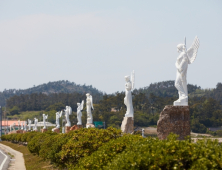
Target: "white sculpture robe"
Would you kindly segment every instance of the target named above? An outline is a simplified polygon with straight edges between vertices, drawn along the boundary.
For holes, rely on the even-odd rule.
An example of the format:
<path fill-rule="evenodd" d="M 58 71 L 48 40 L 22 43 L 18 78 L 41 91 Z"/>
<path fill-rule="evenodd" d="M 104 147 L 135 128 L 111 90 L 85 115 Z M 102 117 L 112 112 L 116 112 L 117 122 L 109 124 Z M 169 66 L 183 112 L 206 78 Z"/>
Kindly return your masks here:
<path fill-rule="evenodd" d="M 43 125 L 44 125 L 43 129 L 46 129 L 46 120 L 48 117 L 48 115 L 43 114 Z"/>
<path fill-rule="evenodd" d="M 77 110 L 77 121 L 78 119 L 77 125 L 82 125 L 82 117 L 81 119 L 82 115 L 82 112 L 81 112 L 83 109 L 84 103 L 84 99 L 81 104 L 79 103 L 77 103 L 77 107 L 78 105 Z"/>
<path fill-rule="evenodd" d="M 131 81 L 130 79 L 130 76 L 125 76 L 125 82 L 126 80 L 125 89 L 125 94 L 124 103 L 126 106 L 127 110 L 125 116 L 126 117 L 134 117 L 134 111 L 132 101 L 132 95 L 131 91 L 134 87 L 134 81 L 135 75 L 133 70 L 131 77 Z"/>
<path fill-rule="evenodd" d="M 15 124 L 14 122 L 11 126 L 10 124 L 10 131 L 15 130 Z"/>
<path fill-rule="evenodd" d="M 93 120 L 91 108 L 94 109 L 93 106 L 93 101 L 92 97 L 88 92 L 86 95 L 87 99 L 86 97 L 86 103 L 87 111 L 86 109 L 87 113 L 87 124 L 92 124 L 93 122 Z"/>
<path fill-rule="evenodd" d="M 18 131 L 20 128 L 20 120 L 18 120 Z"/>
<path fill-rule="evenodd" d="M 37 118 L 34 118 L 34 126 L 33 130 L 37 130 L 37 126 L 38 120 Z"/>
<path fill-rule="evenodd" d="M 31 131 L 31 122 L 32 122 L 29 118 L 28 120 L 28 127 L 29 129 L 27 130 Z"/>
<path fill-rule="evenodd" d="M 179 55 L 175 64 L 177 69 L 177 73 L 175 83 L 175 87 L 177 88 L 179 96 L 179 99 L 175 101 L 174 102 L 174 106 L 188 106 L 188 100 L 187 81 L 187 74 L 188 64 L 191 64 L 195 60 L 199 46 L 199 42 L 198 37 L 195 37 L 194 41 L 191 47 L 187 50 L 186 49 L 186 38 L 185 40 L 185 44 L 180 44 L 177 46 L 178 50 L 179 53 L 180 51 L 180 55 Z"/>
<path fill-rule="evenodd" d="M 23 126 L 24 122 L 22 120 L 21 125 L 21 130 L 23 130 Z"/>
<path fill-rule="evenodd" d="M 62 110 L 61 112 L 56 112 L 56 128 L 59 129 L 60 127 L 59 118 L 61 118 L 62 114 Z"/>
<path fill-rule="evenodd" d="M 24 131 L 27 131 L 27 121 L 24 121 Z"/>
<path fill-rule="evenodd" d="M 65 112 L 66 123 L 67 122 L 65 125 L 66 127 L 70 127 L 71 125 L 71 123 L 69 119 L 69 115 L 73 114 L 72 113 L 72 108 L 70 106 L 66 106 L 66 109 L 64 110 Z"/>

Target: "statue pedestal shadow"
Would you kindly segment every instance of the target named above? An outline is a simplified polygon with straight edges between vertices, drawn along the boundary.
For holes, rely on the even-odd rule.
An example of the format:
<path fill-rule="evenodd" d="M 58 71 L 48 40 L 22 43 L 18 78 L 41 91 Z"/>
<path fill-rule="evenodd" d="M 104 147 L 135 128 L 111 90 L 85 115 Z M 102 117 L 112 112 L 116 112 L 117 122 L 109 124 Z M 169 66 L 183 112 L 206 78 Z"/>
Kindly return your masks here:
<path fill-rule="evenodd" d="M 173 133 L 179 135 L 178 139 L 180 140 L 184 140 L 186 136 L 190 136 L 190 115 L 189 106 L 173 106 L 169 105 L 171 106 L 166 106 L 160 114 L 159 119 L 157 123 L 157 134 L 158 138 L 162 140 L 167 138 L 167 136 L 171 133 Z"/>

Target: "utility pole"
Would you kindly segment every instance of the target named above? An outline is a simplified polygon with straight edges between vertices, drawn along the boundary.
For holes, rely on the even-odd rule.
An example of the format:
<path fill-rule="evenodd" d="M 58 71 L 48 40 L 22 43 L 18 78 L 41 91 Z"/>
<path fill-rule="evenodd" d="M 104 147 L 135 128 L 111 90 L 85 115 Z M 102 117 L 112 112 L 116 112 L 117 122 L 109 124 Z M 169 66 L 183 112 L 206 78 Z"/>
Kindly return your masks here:
<path fill-rule="evenodd" d="M 2 132 L 2 107 L 0 105 L 0 140 L 1 142 Z"/>

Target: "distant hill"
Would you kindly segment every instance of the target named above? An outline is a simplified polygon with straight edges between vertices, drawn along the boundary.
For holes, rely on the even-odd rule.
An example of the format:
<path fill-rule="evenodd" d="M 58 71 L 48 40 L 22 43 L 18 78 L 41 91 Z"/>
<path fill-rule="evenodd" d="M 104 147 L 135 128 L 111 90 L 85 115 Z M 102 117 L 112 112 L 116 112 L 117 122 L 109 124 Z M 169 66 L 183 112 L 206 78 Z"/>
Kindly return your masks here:
<path fill-rule="evenodd" d="M 157 96 L 162 97 L 178 97 L 178 92 L 174 85 L 174 81 L 170 80 L 172 81 L 166 81 L 154 83 L 152 83 L 148 86 L 143 88 L 136 89 L 135 88 L 134 93 L 145 93 L 147 97 L 148 96 L 152 93 Z M 204 97 L 208 98 L 210 97 L 215 99 L 221 102 L 222 104 L 222 83 L 218 83 L 216 86 L 216 88 L 208 89 L 203 89 L 199 86 L 190 84 L 188 84 L 188 90 L 189 98 L 196 97 Z"/>
<path fill-rule="evenodd" d="M 88 92 L 92 94 L 99 94 L 102 96 L 103 93 L 97 89 L 93 87 L 91 86 L 93 85 L 86 86 L 88 85 L 80 85 L 73 82 L 71 82 L 67 80 L 62 80 L 60 81 L 51 82 L 44 84 L 39 85 L 31 88 L 20 90 L 22 89 L 10 89 L 6 90 L 6 89 L 2 92 L 0 92 L 0 104 L 1 106 L 5 106 L 5 100 L 11 97 L 16 95 L 18 96 L 22 94 L 43 93 L 44 94 L 61 93 L 71 93 L 75 92 L 80 93 L 86 93 Z"/>
<path fill-rule="evenodd" d="M 1 106 L 5 106 L 5 100 L 10 98 L 14 96 L 27 95 L 29 95 L 35 93 L 40 93 L 48 95 L 53 94 L 58 94 L 62 93 L 65 94 L 78 93 L 83 94 L 88 92 L 95 96 L 96 96 L 96 98 L 95 102 L 98 102 L 100 98 L 101 99 L 102 99 L 103 93 L 90 85 L 89 86 L 83 85 L 79 85 L 73 82 L 62 80 L 63 81 L 50 82 L 46 84 L 39 85 L 34 87 L 22 90 L 20 88 L 19 90 L 15 89 L 4 90 L 3 92 L 0 92 L 0 104 Z M 148 86 L 143 88 L 136 89 L 132 92 L 135 94 L 141 93 L 145 93 L 148 98 L 151 93 L 152 93 L 156 96 L 163 97 L 178 97 L 178 92 L 174 85 L 174 81 L 170 80 L 172 81 L 166 81 L 154 83 L 152 83 Z M 221 102 L 222 104 L 222 83 L 217 83 L 216 88 L 208 89 L 201 89 L 201 87 L 196 85 L 188 84 L 188 90 L 189 98 L 196 97 L 211 97 Z M 19 97 L 18 100 L 20 100 Z"/>
<path fill-rule="evenodd" d="M 172 81 L 164 81 L 155 83 L 151 83 L 149 86 L 143 88 L 137 89 L 134 91 L 137 93 L 145 93 L 148 97 L 150 93 L 152 93 L 157 96 L 162 97 L 178 97 L 178 92 L 174 85 L 175 82 L 171 80 Z M 200 90 L 201 88 L 200 86 L 188 84 L 188 93 L 190 94 L 196 92 L 196 90 Z"/>

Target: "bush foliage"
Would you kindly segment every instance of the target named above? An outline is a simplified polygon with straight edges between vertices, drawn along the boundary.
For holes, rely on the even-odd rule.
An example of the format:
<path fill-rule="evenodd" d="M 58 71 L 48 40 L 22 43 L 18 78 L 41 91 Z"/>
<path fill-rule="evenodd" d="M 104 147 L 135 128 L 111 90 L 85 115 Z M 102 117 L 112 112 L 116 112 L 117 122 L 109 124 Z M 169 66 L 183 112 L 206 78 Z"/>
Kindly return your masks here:
<path fill-rule="evenodd" d="M 205 169 L 222 169 L 222 145 L 219 144 L 217 140 L 204 139 L 200 140 L 195 143 L 189 139 L 181 141 L 177 140 L 178 136 L 173 134 L 169 135 L 167 140 L 161 140 L 152 137 L 144 138 L 139 135 L 122 135 L 119 130 L 112 128 L 107 129 L 81 129 L 76 131 L 72 131 L 66 134 L 58 134 L 51 132 L 44 133 L 36 132 L 30 132 L 23 134 L 11 134 L 2 136 L 2 140 L 5 140 L 13 142 L 28 142 L 27 146 L 31 153 L 37 154 L 42 158 L 50 161 L 60 168 L 77 169 L 81 170 L 85 169 L 94 170 L 136 169 Z"/>

